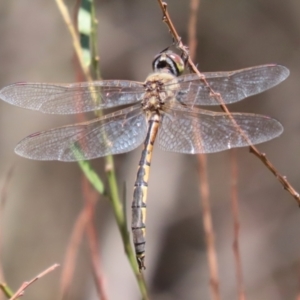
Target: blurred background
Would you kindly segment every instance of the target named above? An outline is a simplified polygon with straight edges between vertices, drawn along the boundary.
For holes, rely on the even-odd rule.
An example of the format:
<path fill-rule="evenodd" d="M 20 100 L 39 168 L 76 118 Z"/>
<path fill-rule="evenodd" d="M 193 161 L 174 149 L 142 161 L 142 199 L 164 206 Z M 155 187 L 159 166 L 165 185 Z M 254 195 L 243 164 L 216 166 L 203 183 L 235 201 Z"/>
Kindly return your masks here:
<path fill-rule="evenodd" d="M 300 112 L 300 2 L 293 0 L 238 0 L 214 1 L 202 0 L 198 14 L 197 37 L 198 47 L 196 61 L 201 71 L 233 70 L 266 63 L 279 63 L 289 68 L 292 74 L 284 83 L 264 93 L 230 106 L 231 111 L 259 113 L 278 119 L 284 126 L 284 132 L 279 138 L 258 146 L 299 192 Z M 6 281 L 15 291 L 22 282 L 31 278 L 55 262 L 63 264 L 65 253 L 75 221 L 83 205 L 81 186 L 82 175 L 76 163 L 30 161 L 16 156 L 13 150 L 19 140 L 33 132 L 76 122 L 75 117 L 46 115 L 15 107 L 0 101 L 0 181 L 1 185 L 11 165 L 16 166 L 7 193 L 7 201 L 1 217 L 1 261 Z M 208 266 L 203 232 L 197 158 L 193 156 L 163 152 L 157 146 L 154 152 L 149 185 L 147 224 L 146 278 L 151 299 L 210 299 Z M 238 167 L 238 191 L 241 227 L 240 248 L 247 299 L 296 299 L 300 289 L 300 234 L 300 211 L 295 201 L 256 157 L 249 153 L 248 147 L 236 151 Z M 0 87 L 19 81 L 54 82 L 76 82 L 71 38 L 54 1 L 28 0 L 0 1 Z M 162 14 L 156 1 L 123 0 L 97 1 L 97 9 L 101 73 L 104 79 L 125 79 L 143 81 L 151 71 L 151 63 L 154 56 L 172 43 L 167 27 L 161 22 Z M 233 251 L 233 222 L 230 200 L 230 151 L 207 156 L 211 203 L 216 242 L 222 299 L 237 299 L 237 287 Z M 99 200 L 96 213 L 100 244 L 102 269 L 109 299 L 140 299 L 138 287 L 123 251 L 121 240 L 108 200 L 103 197 Z M 69 299 L 97 299 L 90 268 L 90 261 L 87 245 L 82 245 Z M 130 221 L 130 205 L 137 166 L 141 152 L 140 148 L 129 153 L 115 157 L 120 193 L 126 181 L 128 217 Z M 59 294 L 60 270 L 56 270 L 27 290 L 24 299 L 57 299 Z M 170 15 L 184 43 L 187 43 L 187 29 L 189 17 L 189 1 L 168 0 Z M 104 163 L 101 158 L 91 163 L 102 175 Z M 74 8 L 74 1 L 69 1 L 70 8 Z"/>

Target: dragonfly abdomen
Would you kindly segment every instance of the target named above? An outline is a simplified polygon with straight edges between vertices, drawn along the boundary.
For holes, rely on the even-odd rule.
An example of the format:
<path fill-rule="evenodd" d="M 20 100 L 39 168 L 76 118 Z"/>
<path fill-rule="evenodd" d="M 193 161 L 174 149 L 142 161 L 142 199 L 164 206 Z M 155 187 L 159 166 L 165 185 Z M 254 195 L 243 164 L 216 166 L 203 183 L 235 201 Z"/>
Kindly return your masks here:
<path fill-rule="evenodd" d="M 146 207 L 148 184 L 153 147 L 157 133 L 159 125 L 160 119 L 160 115 L 154 114 L 150 117 L 149 122 L 148 132 L 144 144 L 144 149 L 143 149 L 137 173 L 137 177 L 135 182 L 134 189 L 132 207 L 132 228 L 134 245 L 138 264 L 140 269 L 145 268 L 144 262 L 145 254 L 145 245 L 146 241 L 145 237 Z"/>

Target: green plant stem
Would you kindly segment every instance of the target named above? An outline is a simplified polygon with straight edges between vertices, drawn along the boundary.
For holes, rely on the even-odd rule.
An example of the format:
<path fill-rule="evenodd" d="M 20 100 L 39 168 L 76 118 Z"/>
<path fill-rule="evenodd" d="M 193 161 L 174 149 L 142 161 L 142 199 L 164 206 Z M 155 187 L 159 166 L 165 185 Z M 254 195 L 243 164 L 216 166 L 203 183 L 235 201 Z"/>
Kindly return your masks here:
<path fill-rule="evenodd" d="M 107 176 L 110 193 L 110 198 L 115 216 L 124 246 L 125 251 L 138 283 L 143 300 L 148 300 L 146 285 L 141 273 L 139 271 L 135 255 L 130 241 L 130 237 L 126 227 L 127 225 L 126 219 L 122 204 L 120 200 L 119 195 L 114 165 L 113 157 L 110 155 L 105 157 L 106 167 L 105 167 Z M 81 67 L 88 81 L 92 81 L 92 77 L 90 71 L 86 66 L 82 55 L 82 51 L 76 31 L 71 21 L 67 8 L 62 0 L 56 0 L 58 6 L 72 37 L 73 45 Z M 100 79 L 99 57 L 97 54 L 97 41 L 96 37 L 97 35 L 96 26 L 98 22 L 95 17 L 95 10 L 94 1 L 92 1 L 91 6 L 92 19 L 91 26 L 91 47 L 93 52 L 92 55 L 92 66 L 96 79 Z M 100 192 L 99 188 L 95 186 L 95 182 L 90 179 L 95 177 L 95 174 L 88 174 L 92 169 L 90 166 L 86 168 L 85 173 L 89 181 L 96 190 Z M 102 112 L 98 112 L 98 116 L 102 114 Z"/>
<path fill-rule="evenodd" d="M 6 283 L 0 283 L 0 288 L 3 292 L 5 296 L 9 299 L 15 294 L 13 292 Z"/>

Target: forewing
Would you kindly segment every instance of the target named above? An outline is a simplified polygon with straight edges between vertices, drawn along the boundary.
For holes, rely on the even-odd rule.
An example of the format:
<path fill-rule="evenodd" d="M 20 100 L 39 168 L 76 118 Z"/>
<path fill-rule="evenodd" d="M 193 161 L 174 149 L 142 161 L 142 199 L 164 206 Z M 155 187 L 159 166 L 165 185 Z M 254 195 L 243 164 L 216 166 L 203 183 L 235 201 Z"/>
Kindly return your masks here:
<path fill-rule="evenodd" d="M 0 92 L 0 98 L 8 103 L 25 108 L 39 111 L 44 113 L 55 114 L 72 114 L 109 108 L 138 102 L 143 98 L 144 92 L 143 84 L 138 82 L 121 80 L 106 80 L 104 81 L 86 82 L 67 84 L 26 83 L 17 83 L 4 87 Z"/>
<path fill-rule="evenodd" d="M 181 76 L 180 77 L 169 82 L 166 86 L 175 90 L 175 98 L 180 102 L 187 105 L 219 105 L 220 103 L 217 98 L 212 96 L 210 88 L 216 93 L 220 93 L 225 104 L 233 103 L 241 100 L 245 98 L 262 92 L 275 86 L 287 78 L 289 74 L 289 70 L 283 66 L 277 65 L 261 65 L 263 66 L 258 66 L 230 72 L 224 72 L 202 73 L 209 85 L 210 89 L 196 74 L 189 74 Z"/>
<path fill-rule="evenodd" d="M 27 137 L 20 142 L 15 149 L 16 153 L 27 158 L 39 160 L 54 160 L 67 161 L 86 160 L 105 156 L 111 154 L 118 154 L 130 151 L 139 146 L 145 139 L 147 128 L 146 118 L 138 105 L 134 108 L 128 108 L 124 110 L 89 122 L 71 125 L 36 133 Z"/>
<path fill-rule="evenodd" d="M 283 129 L 282 125 L 276 120 L 265 116 L 245 113 L 232 113 L 231 115 L 237 124 L 235 125 L 226 113 L 217 113 L 204 110 L 195 110 L 194 112 L 181 110 L 171 110 L 163 116 L 162 124 L 159 133 L 159 144 L 162 149 L 169 151 L 194 154 L 195 153 L 210 153 L 217 152 L 237 147 L 249 146 L 249 144 L 240 131 L 241 129 L 251 143 L 252 144 L 258 144 L 272 139 L 278 136 L 282 133 Z M 238 125 L 240 129 L 235 126 Z"/>

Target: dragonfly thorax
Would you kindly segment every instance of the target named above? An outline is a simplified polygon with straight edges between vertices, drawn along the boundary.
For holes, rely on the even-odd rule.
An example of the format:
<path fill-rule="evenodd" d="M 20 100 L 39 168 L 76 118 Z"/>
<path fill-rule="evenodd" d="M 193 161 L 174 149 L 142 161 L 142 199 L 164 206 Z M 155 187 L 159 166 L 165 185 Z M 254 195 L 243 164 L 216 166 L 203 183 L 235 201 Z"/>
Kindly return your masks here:
<path fill-rule="evenodd" d="M 148 76 L 144 84 L 146 92 L 142 102 L 142 106 L 145 111 L 158 112 L 162 110 L 165 103 L 169 99 L 174 95 L 171 89 L 166 89 L 165 83 L 175 78 L 175 76 L 167 72 L 159 71 L 161 72 L 154 73 Z"/>

